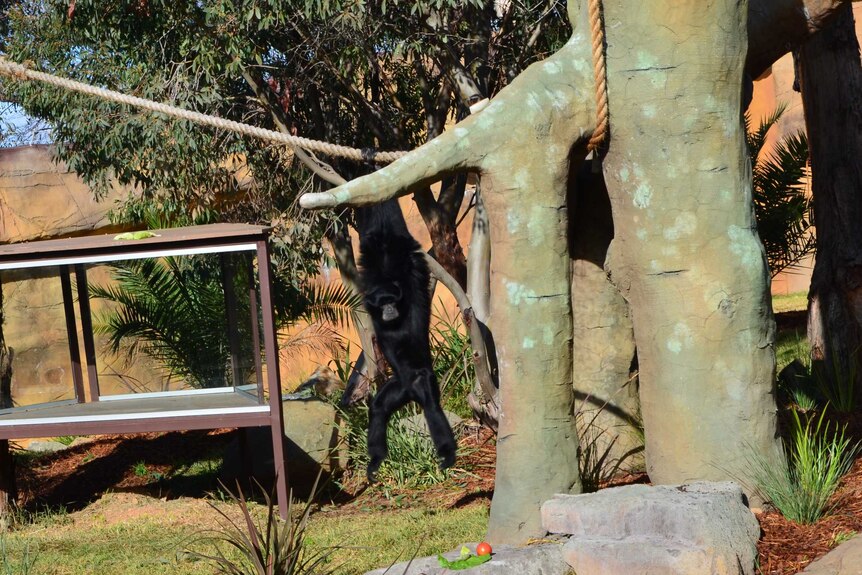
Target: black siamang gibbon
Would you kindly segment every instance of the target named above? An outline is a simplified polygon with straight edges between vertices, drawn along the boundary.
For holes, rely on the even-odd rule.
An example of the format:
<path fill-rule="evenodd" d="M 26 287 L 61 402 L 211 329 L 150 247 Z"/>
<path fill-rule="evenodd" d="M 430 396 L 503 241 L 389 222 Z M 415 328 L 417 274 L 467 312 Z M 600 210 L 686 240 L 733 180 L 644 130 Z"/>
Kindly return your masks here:
<path fill-rule="evenodd" d="M 360 241 L 360 276 L 365 306 L 371 318 L 378 345 L 394 374 L 378 390 L 369 405 L 368 449 L 370 458 L 367 470 L 368 479 L 373 482 L 379 468 L 388 454 L 386 432 L 391 415 L 410 401 L 415 401 L 422 407 L 442 470 L 449 467 L 455 462 L 456 446 L 454 435 L 440 404 L 440 391 L 433 369 L 429 341 L 431 295 L 429 291 L 430 275 L 421 247 L 409 232 L 397 200 L 393 199 L 377 205 L 359 208 L 355 212 Z"/>

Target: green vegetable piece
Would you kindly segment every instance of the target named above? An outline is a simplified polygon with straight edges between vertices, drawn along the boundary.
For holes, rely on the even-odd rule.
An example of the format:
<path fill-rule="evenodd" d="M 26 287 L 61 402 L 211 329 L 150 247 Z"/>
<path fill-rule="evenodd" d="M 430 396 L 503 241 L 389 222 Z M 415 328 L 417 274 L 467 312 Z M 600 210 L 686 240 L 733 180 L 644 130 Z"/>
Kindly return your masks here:
<path fill-rule="evenodd" d="M 119 234 L 113 237 L 114 240 L 137 240 L 155 237 L 159 237 L 159 234 L 156 234 L 150 231 L 137 231 L 135 232 L 128 232 Z"/>
<path fill-rule="evenodd" d="M 466 547 L 462 547 L 460 556 L 458 559 L 450 561 L 441 555 L 437 554 L 438 561 L 441 567 L 452 570 L 462 570 L 471 568 L 483 564 L 491 559 L 491 555 L 479 556 L 472 555 Z"/>

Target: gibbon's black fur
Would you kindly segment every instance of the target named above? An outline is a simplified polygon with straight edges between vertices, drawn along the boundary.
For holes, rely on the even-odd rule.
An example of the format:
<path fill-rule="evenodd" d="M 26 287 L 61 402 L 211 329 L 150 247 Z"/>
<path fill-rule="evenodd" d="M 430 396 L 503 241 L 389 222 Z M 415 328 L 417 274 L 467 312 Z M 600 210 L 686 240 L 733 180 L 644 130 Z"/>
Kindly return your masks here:
<path fill-rule="evenodd" d="M 360 277 L 364 294 L 364 304 L 371 318 L 379 348 L 393 371 L 393 375 L 377 392 L 370 404 L 369 413 L 368 447 L 370 459 L 367 470 L 368 479 L 373 481 L 380 466 L 387 456 L 386 430 L 391 415 L 410 401 L 415 401 L 422 407 L 442 470 L 454 464 L 456 448 L 454 435 L 440 404 L 440 392 L 433 369 L 429 341 L 431 298 L 429 291 L 430 274 L 419 243 L 410 235 L 397 200 L 393 199 L 380 204 L 356 209 L 356 220 L 360 241 Z"/>

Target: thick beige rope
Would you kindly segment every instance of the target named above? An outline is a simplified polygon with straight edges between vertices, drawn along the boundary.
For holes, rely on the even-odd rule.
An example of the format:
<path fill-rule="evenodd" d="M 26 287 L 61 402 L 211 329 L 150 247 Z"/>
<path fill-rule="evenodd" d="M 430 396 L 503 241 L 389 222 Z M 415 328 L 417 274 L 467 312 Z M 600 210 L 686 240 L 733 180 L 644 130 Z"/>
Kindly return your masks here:
<path fill-rule="evenodd" d="M 405 151 L 387 152 L 380 152 L 373 150 L 364 150 L 322 142 L 269 130 L 168 105 L 137 97 L 127 95 L 114 91 L 96 87 L 80 82 L 33 70 L 0 56 L 0 74 L 23 80 L 35 80 L 73 91 L 179 118 L 221 129 L 305 149 L 311 151 L 345 158 L 357 161 L 373 161 L 379 163 L 389 163 L 405 155 Z"/>
<path fill-rule="evenodd" d="M 607 87 L 607 74 L 604 48 L 605 40 L 601 0 L 589 0 L 589 17 L 591 29 L 592 51 L 593 56 L 597 111 L 596 128 L 588 144 L 588 150 L 595 152 L 604 144 L 609 132 L 609 117 Z"/>

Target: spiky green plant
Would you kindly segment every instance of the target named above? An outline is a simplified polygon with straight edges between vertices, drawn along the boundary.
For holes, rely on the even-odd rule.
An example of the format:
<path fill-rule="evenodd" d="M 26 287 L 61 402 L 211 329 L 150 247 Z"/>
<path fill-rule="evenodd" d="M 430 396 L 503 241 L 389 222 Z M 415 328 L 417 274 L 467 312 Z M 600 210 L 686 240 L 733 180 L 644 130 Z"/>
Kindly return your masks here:
<path fill-rule="evenodd" d="M 189 551 L 190 555 L 212 562 L 219 573 L 229 575 L 329 575 L 335 572 L 338 566 L 332 562 L 332 556 L 337 547 L 328 547 L 312 549 L 306 546 L 306 533 L 313 500 L 312 495 L 301 509 L 297 510 L 292 498 L 288 501 L 287 520 L 279 519 L 273 495 L 261 489 L 265 502 L 265 513 L 262 520 L 256 519 L 241 488 L 237 484 L 237 495 L 229 494 L 229 499 L 240 511 L 240 519 L 235 519 L 214 504 L 210 504 L 219 517 L 220 528 L 199 538 L 196 543 L 208 543 L 213 552 L 205 553 L 193 549 Z M 317 493 L 317 481 L 311 493 Z"/>
<path fill-rule="evenodd" d="M 830 501 L 836 490 L 842 477 L 847 473 L 860 449 L 860 442 L 853 443 L 846 435 L 846 426 L 830 433 L 830 423 L 825 420 L 825 409 L 819 416 L 805 417 L 804 425 L 796 410 L 791 410 L 791 434 L 785 449 L 787 465 L 775 465 L 761 456 L 750 455 L 749 460 L 759 490 L 784 516 L 792 521 L 803 524 L 813 523 L 830 510 L 836 502 Z"/>
<path fill-rule="evenodd" d="M 745 118 L 746 140 L 753 173 L 753 198 L 759 236 L 764 246 L 772 277 L 797 263 L 814 250 L 815 242 L 811 230 L 811 201 L 805 192 L 805 186 L 809 153 L 807 139 L 803 131 L 788 135 L 777 142 L 769 153 L 763 151 L 769 130 L 778 122 L 785 110 L 786 106 L 779 106 L 773 114 L 763 119 L 756 130 L 751 130 L 751 118 L 746 114 Z"/>

